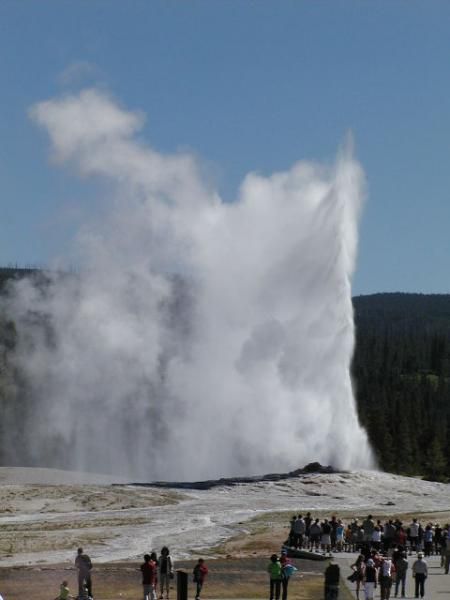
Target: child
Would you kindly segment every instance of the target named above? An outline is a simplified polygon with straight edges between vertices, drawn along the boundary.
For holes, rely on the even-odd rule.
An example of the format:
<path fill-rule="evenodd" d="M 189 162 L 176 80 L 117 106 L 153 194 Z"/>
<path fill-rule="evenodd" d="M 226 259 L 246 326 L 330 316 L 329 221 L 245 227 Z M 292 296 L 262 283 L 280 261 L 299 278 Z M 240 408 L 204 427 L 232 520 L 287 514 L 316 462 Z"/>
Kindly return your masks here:
<path fill-rule="evenodd" d="M 140 567 L 142 574 L 143 594 L 144 600 L 156 600 L 155 586 L 156 578 L 156 567 L 155 563 L 151 558 L 150 554 L 144 554 L 144 563 Z"/>
<path fill-rule="evenodd" d="M 73 598 L 74 597 L 70 595 L 70 591 L 68 587 L 68 583 L 65 579 L 60 586 L 60 590 L 59 594 L 55 600 L 69 600 Z"/>
<path fill-rule="evenodd" d="M 195 600 L 200 600 L 200 595 L 204 581 L 208 573 L 208 569 L 204 561 L 204 559 L 200 558 L 197 564 L 194 568 L 193 573 L 193 581 L 197 584 L 196 591 L 196 595 Z"/>
<path fill-rule="evenodd" d="M 152 551 L 150 555 L 150 558 L 153 563 L 155 567 L 155 574 L 154 583 L 155 595 L 158 585 L 158 579 L 159 563 L 156 552 Z"/>

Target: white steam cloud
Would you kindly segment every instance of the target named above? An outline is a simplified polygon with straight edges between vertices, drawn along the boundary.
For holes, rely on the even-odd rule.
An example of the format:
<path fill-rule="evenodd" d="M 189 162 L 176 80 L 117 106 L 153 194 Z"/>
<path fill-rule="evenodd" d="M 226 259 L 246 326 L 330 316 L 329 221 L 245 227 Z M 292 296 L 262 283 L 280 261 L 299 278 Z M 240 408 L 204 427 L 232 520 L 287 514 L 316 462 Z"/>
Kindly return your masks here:
<path fill-rule="evenodd" d="M 8 309 L 17 323 L 19 338 L 16 359 L 32 390 L 32 411 L 28 416 L 33 458 L 43 464 L 123 474 L 132 479 L 188 479 L 279 471 L 316 461 L 345 468 L 371 466 L 371 450 L 357 419 L 349 371 L 354 341 L 351 283 L 357 244 L 357 222 L 365 178 L 349 147 L 340 153 L 332 168 L 300 161 L 287 171 L 264 177 L 253 172 L 244 178 L 237 201 L 225 204 L 203 179 L 195 159 L 188 154 L 164 155 L 145 145 L 137 136 L 144 116 L 124 110 L 107 95 L 92 89 L 79 94 L 43 102 L 31 108 L 32 119 L 49 133 L 55 160 L 74 166 L 82 176 L 100 176 L 113 182 L 114 198 L 104 222 L 84 227 L 77 240 L 84 267 L 77 276 L 52 276 L 47 289 L 24 280 L 17 284 Z"/>

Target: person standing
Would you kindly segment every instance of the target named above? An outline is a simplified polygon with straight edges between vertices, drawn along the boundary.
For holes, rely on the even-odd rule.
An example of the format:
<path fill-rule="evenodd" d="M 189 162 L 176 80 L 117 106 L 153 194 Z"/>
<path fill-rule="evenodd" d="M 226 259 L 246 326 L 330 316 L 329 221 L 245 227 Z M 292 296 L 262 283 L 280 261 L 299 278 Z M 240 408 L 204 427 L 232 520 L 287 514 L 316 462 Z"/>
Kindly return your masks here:
<path fill-rule="evenodd" d="M 269 573 L 270 581 L 270 600 L 279 600 L 280 596 L 281 587 L 282 579 L 282 567 L 277 555 L 273 554 L 270 558 L 270 561 L 267 567 L 267 572 Z"/>
<path fill-rule="evenodd" d="M 396 574 L 395 585 L 395 596 L 397 597 L 400 585 L 401 585 L 401 597 L 404 598 L 406 590 L 406 580 L 408 567 L 409 565 L 406 552 L 403 552 L 401 556 L 395 561 Z"/>
<path fill-rule="evenodd" d="M 356 584 L 356 598 L 359 599 L 359 595 L 362 582 L 364 578 L 365 567 L 364 556 L 363 554 L 359 554 L 359 555 L 355 562 L 349 567 L 353 570 L 355 575 L 354 580 Z"/>
<path fill-rule="evenodd" d="M 287 556 L 287 551 L 282 549 L 280 559 L 282 578 L 281 582 L 282 588 L 282 600 L 287 600 L 287 593 L 290 574 L 288 567 L 292 564 Z"/>
<path fill-rule="evenodd" d="M 319 551 L 320 547 L 321 535 L 322 531 L 320 523 L 317 517 L 310 527 L 310 551 Z"/>
<path fill-rule="evenodd" d="M 291 562 L 287 555 L 287 550 L 282 550 L 280 558 L 280 562 L 282 571 L 282 577 L 281 581 L 282 589 L 282 600 L 287 600 L 288 590 L 288 585 L 291 575 L 295 573 L 297 569 Z M 302 578 L 302 575 L 299 577 Z"/>
<path fill-rule="evenodd" d="M 406 548 L 407 539 L 407 535 L 403 527 L 401 525 L 396 529 L 396 533 L 394 537 L 394 542 L 397 546 L 401 546 L 404 548 Z"/>
<path fill-rule="evenodd" d="M 152 551 L 150 554 L 150 560 L 154 563 L 155 571 L 154 583 L 155 597 L 157 593 L 158 583 L 159 563 L 158 558 L 156 552 Z"/>
<path fill-rule="evenodd" d="M 436 522 L 434 529 L 434 552 L 436 555 L 440 555 L 441 545 L 442 534 L 442 530 L 441 526 L 437 523 Z"/>
<path fill-rule="evenodd" d="M 331 528 L 330 536 L 331 542 L 331 551 L 336 551 L 336 544 L 337 532 L 338 522 L 335 515 L 332 515 L 331 519 L 329 523 Z"/>
<path fill-rule="evenodd" d="M 393 545 L 396 532 L 396 528 L 394 524 L 392 519 L 389 519 L 384 528 L 383 537 L 383 547 L 385 552 L 388 552 Z"/>
<path fill-rule="evenodd" d="M 450 561 L 450 526 L 447 524 L 442 532 L 441 537 L 441 567 L 444 567 L 445 571 L 445 575 L 449 573 Z"/>
<path fill-rule="evenodd" d="M 425 530 L 423 534 L 424 548 L 424 553 L 426 557 L 430 557 L 433 550 L 434 534 L 431 524 L 428 524 L 425 528 Z"/>
<path fill-rule="evenodd" d="M 393 576 L 394 568 L 392 560 L 387 557 L 384 557 L 381 563 L 379 576 L 381 600 L 389 600 L 393 581 Z"/>
<path fill-rule="evenodd" d="M 298 516 L 293 525 L 294 537 L 294 544 L 295 548 L 302 548 L 303 544 L 306 527 L 306 525 L 302 515 L 298 515 Z"/>
<path fill-rule="evenodd" d="M 372 534 L 371 547 L 379 551 L 381 550 L 381 545 L 382 535 L 380 529 L 378 525 L 376 525 Z"/>
<path fill-rule="evenodd" d="M 295 541 L 294 524 L 296 520 L 297 516 L 298 515 L 293 515 L 290 522 L 290 527 L 288 539 L 288 545 L 291 547 L 295 547 Z"/>
<path fill-rule="evenodd" d="M 327 518 L 325 518 L 322 524 L 321 529 L 322 529 L 321 542 L 322 551 L 324 555 L 327 553 L 331 554 L 331 534 L 332 528 Z"/>
<path fill-rule="evenodd" d="M 86 589 L 89 598 L 93 598 L 92 593 L 92 582 L 91 577 L 92 563 L 90 557 L 84 553 L 83 548 L 79 547 L 77 551 L 77 555 L 75 561 L 75 565 L 78 570 L 78 598 L 84 598 Z"/>
<path fill-rule="evenodd" d="M 161 550 L 161 554 L 159 560 L 159 572 L 160 594 L 160 600 L 163 600 L 164 589 L 166 589 L 166 600 L 170 599 L 169 598 L 170 581 L 173 577 L 173 563 L 168 547 L 164 546 Z"/>
<path fill-rule="evenodd" d="M 410 550 L 410 556 L 413 551 L 417 551 L 418 547 L 419 533 L 420 522 L 419 524 L 417 518 L 413 518 L 413 520 L 409 527 Z"/>
<path fill-rule="evenodd" d="M 363 577 L 363 581 L 365 596 L 365 600 L 373 600 L 376 587 L 377 587 L 377 570 L 374 562 L 370 557 L 367 561 L 364 571 Z"/>
<path fill-rule="evenodd" d="M 142 574 L 143 596 L 144 600 L 156 600 L 155 583 L 156 585 L 156 565 L 149 554 L 144 554 L 144 563 L 140 567 Z"/>
<path fill-rule="evenodd" d="M 363 521 L 362 526 L 362 527 L 364 531 L 364 542 L 368 549 L 370 549 L 371 541 L 372 541 L 372 537 L 375 526 L 372 515 L 370 513 L 367 518 Z"/>
<path fill-rule="evenodd" d="M 200 600 L 200 596 L 203 585 L 205 580 L 208 573 L 208 569 L 203 558 L 199 558 L 197 563 L 193 571 L 193 578 L 196 585 L 196 595 L 195 600 Z"/>
<path fill-rule="evenodd" d="M 333 563 L 331 559 L 329 564 L 325 571 L 325 600 L 337 600 L 339 593 L 340 569 L 338 565 Z"/>
<path fill-rule="evenodd" d="M 306 547 L 309 547 L 310 529 L 312 521 L 311 513 L 309 512 L 308 511 L 304 519 L 305 525 L 305 529 Z"/>
<path fill-rule="evenodd" d="M 412 568 L 413 576 L 415 579 L 415 597 L 418 598 L 420 593 L 420 597 L 423 598 L 425 593 L 425 581 L 428 575 L 428 569 L 426 561 L 423 558 L 423 553 L 419 551 L 417 560 L 413 563 Z"/>
<path fill-rule="evenodd" d="M 344 543 L 345 527 L 341 520 L 339 519 L 337 523 L 336 534 L 336 549 L 338 552 L 342 552 L 344 547 Z"/>

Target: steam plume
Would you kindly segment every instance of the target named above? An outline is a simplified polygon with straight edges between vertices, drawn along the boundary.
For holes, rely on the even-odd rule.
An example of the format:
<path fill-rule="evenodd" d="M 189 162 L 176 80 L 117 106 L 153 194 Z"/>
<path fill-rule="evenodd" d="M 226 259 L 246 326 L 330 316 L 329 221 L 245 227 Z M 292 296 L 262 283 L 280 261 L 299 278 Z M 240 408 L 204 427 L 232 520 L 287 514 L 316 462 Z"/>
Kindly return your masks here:
<path fill-rule="evenodd" d="M 77 277 L 52 275 L 45 289 L 26 279 L 16 284 L 8 309 L 18 326 L 19 338 L 16 359 L 32 390 L 31 409 L 26 416 L 32 455 L 43 465 L 125 474 L 133 479 L 187 479 L 284 470 L 314 460 L 342 467 L 371 466 L 371 454 L 366 437 L 357 420 L 349 372 L 354 340 L 351 287 L 357 243 L 357 226 L 364 176 L 349 147 L 341 151 L 333 167 L 300 161 L 289 170 L 266 177 L 252 172 L 245 177 L 235 203 L 225 203 L 203 179 L 195 159 L 188 154 L 164 155 L 147 146 L 137 136 L 144 120 L 141 114 L 126 111 L 105 94 L 93 89 L 34 105 L 30 117 L 49 133 L 55 161 L 75 167 L 83 177 L 99 176 L 110 181 L 113 194 L 106 219 L 83 226 L 76 241 L 82 267 Z"/>

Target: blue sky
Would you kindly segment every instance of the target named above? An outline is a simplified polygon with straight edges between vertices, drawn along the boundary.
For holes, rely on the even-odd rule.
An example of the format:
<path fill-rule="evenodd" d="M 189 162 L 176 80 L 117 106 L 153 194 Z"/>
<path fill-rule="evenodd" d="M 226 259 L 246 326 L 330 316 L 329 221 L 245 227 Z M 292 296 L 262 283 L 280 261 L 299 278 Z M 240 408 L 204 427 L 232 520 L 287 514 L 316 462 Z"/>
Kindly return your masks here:
<path fill-rule="evenodd" d="M 45 264 L 63 252 L 81 217 L 92 209 L 96 186 L 50 164 L 48 139 L 29 119 L 26 111 L 36 102 L 90 84 L 108 89 L 125 107 L 145 111 L 147 118 L 144 136 L 156 149 L 169 152 L 187 148 L 206 160 L 224 198 L 233 199 L 240 181 L 249 170 L 265 173 L 286 169 L 300 158 L 331 162 L 348 129 L 354 132 L 357 156 L 366 171 L 369 193 L 360 228 L 360 251 L 354 283 L 354 294 L 388 291 L 450 292 L 448 276 L 450 205 L 449 133 L 450 117 L 450 2 L 430 1 L 254 1 L 228 0 L 180 1 L 31 1 L 3 0 L 0 4 L 0 72 L 3 77 L 0 98 L 0 263 Z"/>

